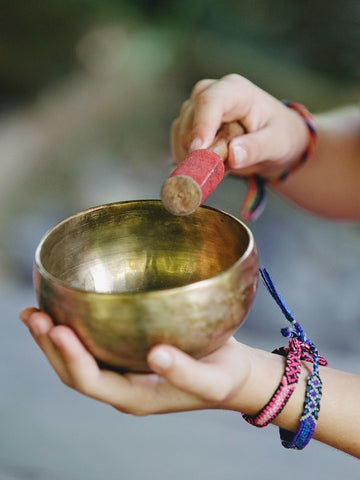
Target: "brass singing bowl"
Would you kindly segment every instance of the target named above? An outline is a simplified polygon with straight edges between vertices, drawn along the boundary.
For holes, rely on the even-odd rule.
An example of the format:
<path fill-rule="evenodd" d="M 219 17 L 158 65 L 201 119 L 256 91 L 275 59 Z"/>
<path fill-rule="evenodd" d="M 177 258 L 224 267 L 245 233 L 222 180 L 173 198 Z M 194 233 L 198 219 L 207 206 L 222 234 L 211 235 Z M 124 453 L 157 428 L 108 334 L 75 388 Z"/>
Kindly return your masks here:
<path fill-rule="evenodd" d="M 108 204 L 92 208 L 67 218 L 45 234 L 36 250 L 34 272 L 34 284 L 40 309 L 50 314 L 56 323 L 71 326 L 87 348 L 101 364 L 132 371 L 149 371 L 145 358 L 151 346 L 161 343 L 172 344 L 197 358 L 207 355 L 223 344 L 243 322 L 250 308 L 256 291 L 258 275 L 257 252 L 252 233 L 242 222 L 230 215 L 210 207 L 202 207 L 190 216 L 179 217 L 170 214 L 157 199 Z"/>

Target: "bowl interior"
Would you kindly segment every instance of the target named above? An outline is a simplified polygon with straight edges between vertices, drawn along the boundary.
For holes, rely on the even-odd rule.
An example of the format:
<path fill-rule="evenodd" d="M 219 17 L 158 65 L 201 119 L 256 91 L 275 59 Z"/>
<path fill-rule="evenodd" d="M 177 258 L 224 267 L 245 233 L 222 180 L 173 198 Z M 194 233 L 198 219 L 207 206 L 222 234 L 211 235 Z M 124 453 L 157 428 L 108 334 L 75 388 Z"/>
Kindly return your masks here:
<path fill-rule="evenodd" d="M 207 279 L 221 273 L 240 260 L 249 248 L 250 236 L 248 229 L 234 217 L 209 207 L 202 207 L 190 216 L 175 216 L 166 211 L 161 201 L 139 201 L 111 204 L 93 208 L 70 217 L 56 226 L 44 237 L 37 250 L 36 261 L 43 275 L 51 279 L 76 289 L 101 293 L 143 292 L 183 286 L 195 282 Z"/>

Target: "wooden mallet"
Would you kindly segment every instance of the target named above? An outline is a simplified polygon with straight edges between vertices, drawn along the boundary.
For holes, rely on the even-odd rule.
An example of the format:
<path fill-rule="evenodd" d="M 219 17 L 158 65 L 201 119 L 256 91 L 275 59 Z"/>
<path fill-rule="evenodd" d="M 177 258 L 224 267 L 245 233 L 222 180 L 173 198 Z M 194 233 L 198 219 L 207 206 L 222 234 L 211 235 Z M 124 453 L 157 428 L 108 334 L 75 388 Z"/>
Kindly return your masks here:
<path fill-rule="evenodd" d="M 244 128 L 237 122 L 223 124 L 219 130 L 214 142 L 208 149 L 203 149 L 195 150 L 188 154 L 164 182 L 161 189 L 161 199 L 166 209 L 174 215 L 188 215 L 196 211 L 199 206 L 202 205 L 219 184 L 224 177 L 226 170 L 224 163 L 228 156 L 228 144 L 231 139 L 244 133 Z"/>

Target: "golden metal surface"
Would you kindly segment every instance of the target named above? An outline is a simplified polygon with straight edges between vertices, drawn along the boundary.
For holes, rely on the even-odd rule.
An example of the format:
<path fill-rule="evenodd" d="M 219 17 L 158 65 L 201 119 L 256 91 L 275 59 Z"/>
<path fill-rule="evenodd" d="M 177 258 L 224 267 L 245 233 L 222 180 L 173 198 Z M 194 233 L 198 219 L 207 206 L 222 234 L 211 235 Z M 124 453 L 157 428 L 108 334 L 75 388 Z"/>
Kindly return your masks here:
<path fill-rule="evenodd" d="M 258 276 L 257 253 L 253 237 L 249 229 L 236 218 L 210 207 L 201 207 L 194 214 L 184 217 L 174 216 L 167 212 L 159 200 L 142 200 L 110 204 L 92 208 L 67 218 L 45 234 L 35 253 L 34 283 L 40 308 L 50 314 L 57 323 L 70 325 L 98 360 L 113 367 L 136 371 L 147 371 L 146 355 L 150 347 L 161 342 L 172 344 L 198 358 L 218 348 L 243 322 L 254 298 Z"/>

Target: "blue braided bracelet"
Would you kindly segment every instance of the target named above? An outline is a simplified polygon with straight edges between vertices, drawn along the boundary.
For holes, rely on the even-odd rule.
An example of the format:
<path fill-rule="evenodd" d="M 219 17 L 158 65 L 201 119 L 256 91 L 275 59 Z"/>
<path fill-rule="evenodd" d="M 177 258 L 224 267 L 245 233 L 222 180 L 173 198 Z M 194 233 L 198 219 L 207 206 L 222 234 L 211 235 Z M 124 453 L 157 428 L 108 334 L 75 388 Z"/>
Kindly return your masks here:
<path fill-rule="evenodd" d="M 280 429 L 280 436 L 282 445 L 286 448 L 291 449 L 296 449 L 300 450 L 306 447 L 314 433 L 318 418 L 320 409 L 320 402 L 322 394 L 322 383 L 318 373 L 313 372 L 308 377 L 307 382 L 306 395 L 304 405 L 304 409 L 300 421 L 298 429 L 296 433 L 284 429 Z"/>
<path fill-rule="evenodd" d="M 305 355 L 301 358 L 312 361 L 313 365 L 313 372 L 308 377 L 303 412 L 300 420 L 298 429 L 296 433 L 288 431 L 284 429 L 280 429 L 280 436 L 282 444 L 285 448 L 292 449 L 298 449 L 300 450 L 306 447 L 313 435 L 318 419 L 320 408 L 320 404 L 322 393 L 322 382 L 319 373 L 319 364 L 326 366 L 327 364 L 326 360 L 321 357 L 319 357 L 316 346 L 312 342 L 306 344 L 308 357 Z"/>

